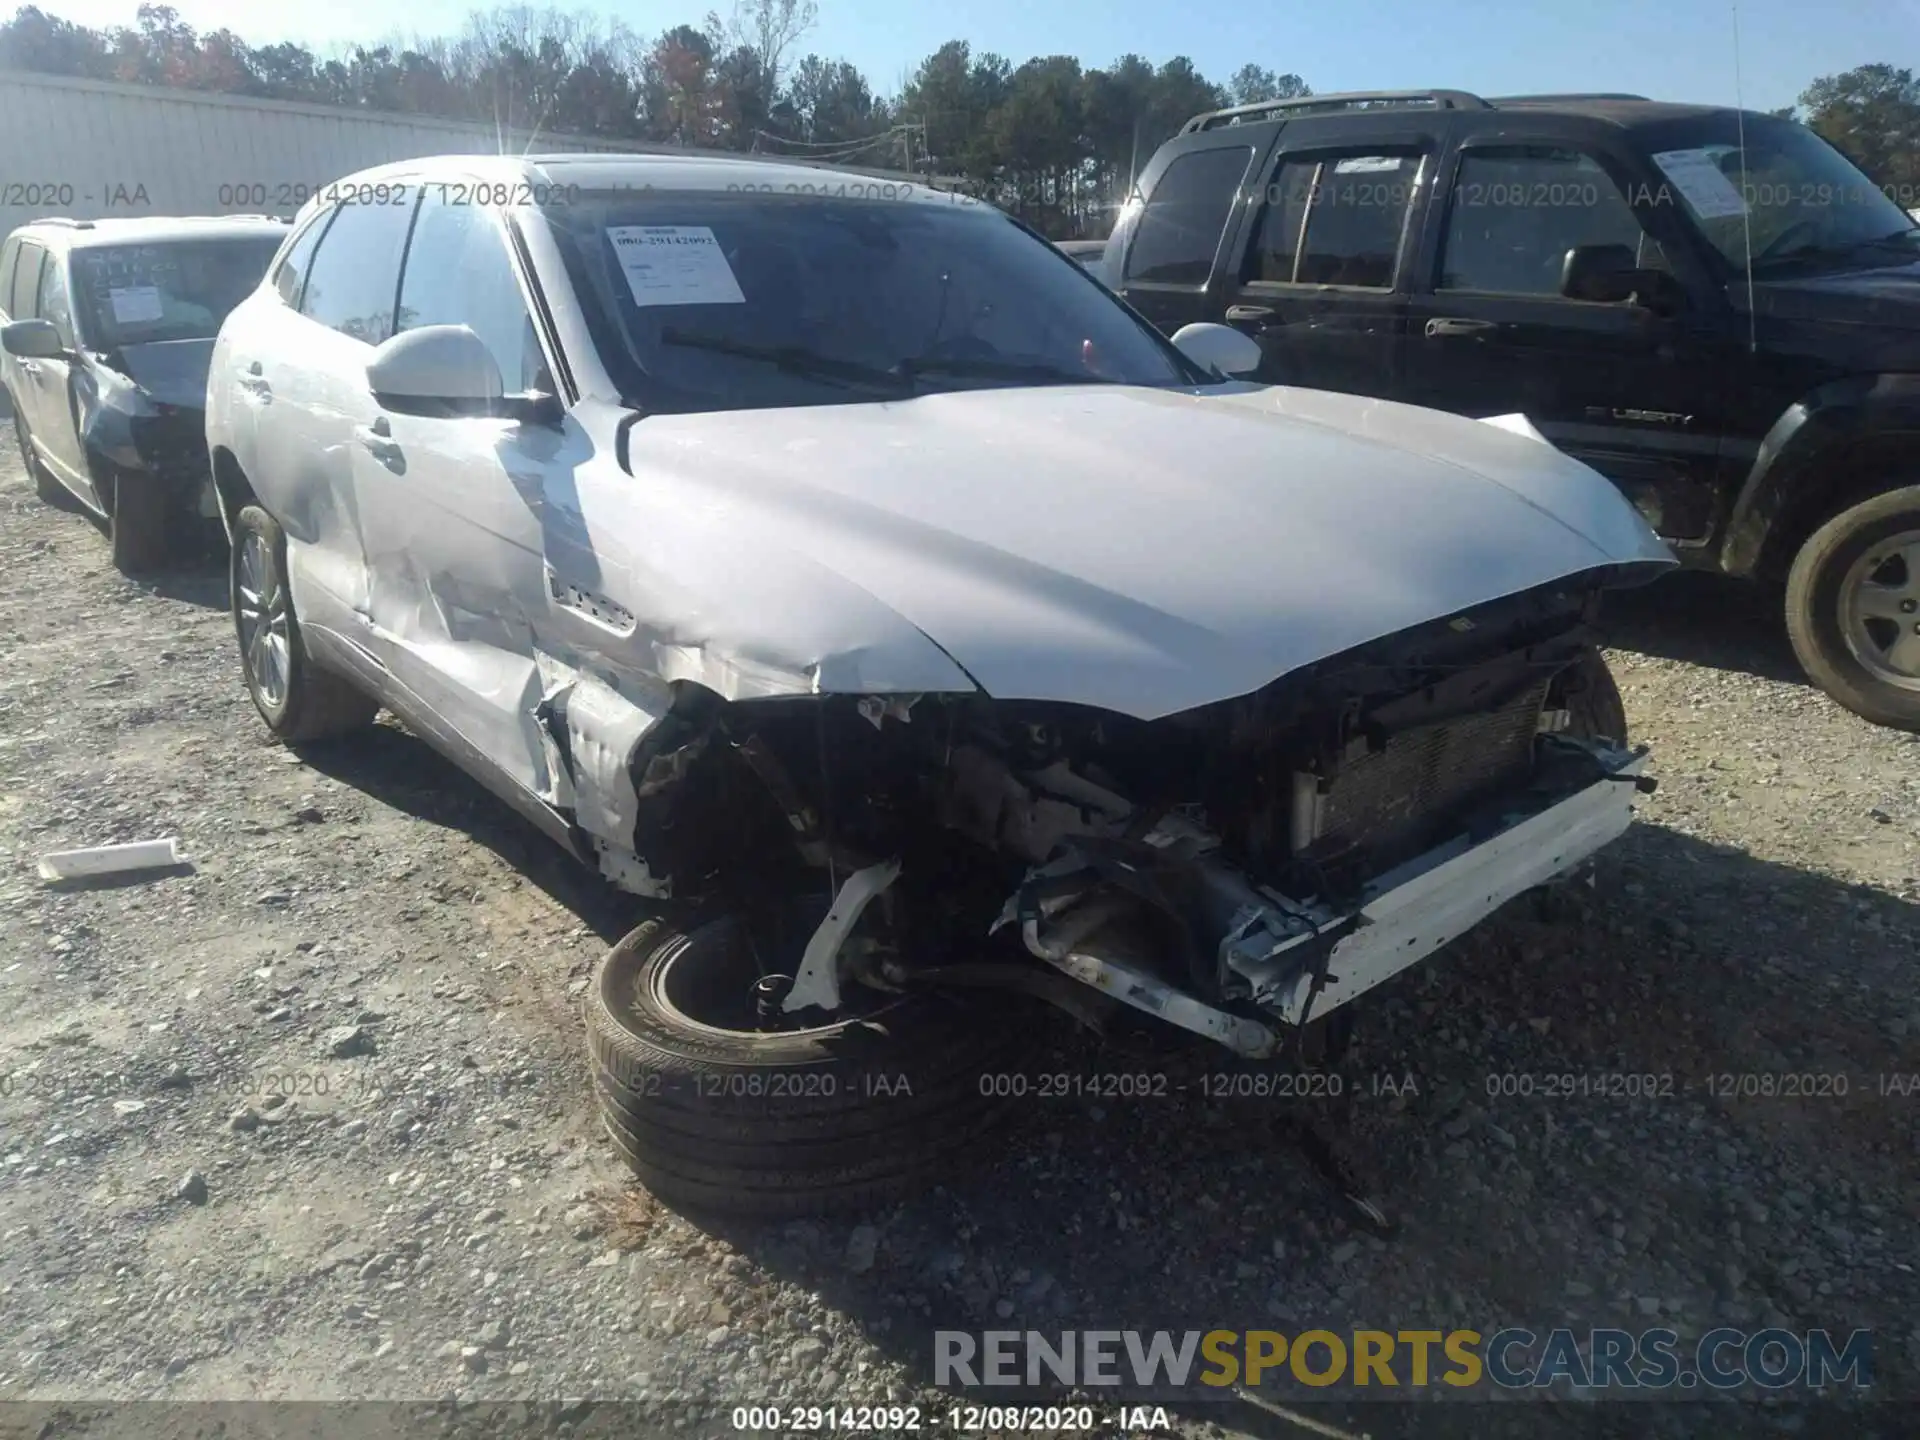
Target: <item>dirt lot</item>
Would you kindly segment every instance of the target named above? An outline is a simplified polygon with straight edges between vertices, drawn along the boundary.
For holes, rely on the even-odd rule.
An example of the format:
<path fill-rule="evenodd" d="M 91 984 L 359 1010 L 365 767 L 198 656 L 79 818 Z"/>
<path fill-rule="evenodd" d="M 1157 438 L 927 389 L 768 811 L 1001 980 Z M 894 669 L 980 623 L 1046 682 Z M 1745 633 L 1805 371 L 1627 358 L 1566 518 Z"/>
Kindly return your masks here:
<path fill-rule="evenodd" d="M 644 1403 L 628 1432 L 734 1433 L 700 1404 L 950 1402 L 929 1392 L 934 1328 L 1449 1328 L 1758 1325 L 1874 1331 L 1874 1394 L 1920 1398 L 1920 1098 L 1883 1079 L 1920 1073 L 1920 741 L 1859 723 L 1800 681 L 1761 597 L 1722 585 L 1673 582 L 1620 608 L 1614 657 L 1632 719 L 1663 783 L 1568 914 L 1506 916 L 1387 989 L 1363 1016 L 1342 1102 L 1323 1117 L 1404 1229 L 1387 1241 L 1350 1231 L 1330 1193 L 1276 1133 L 1272 1103 L 1034 1095 L 973 1171 L 907 1205 L 834 1223 L 698 1228 L 633 1192 L 592 1118 L 576 998 L 594 960 L 636 913 L 389 721 L 352 742 L 296 755 L 268 744 L 238 681 L 222 576 L 212 564 L 139 585 L 117 576 L 88 520 L 38 504 L 9 443 L 0 466 L 0 1348 L 0 1400 L 587 1398 Z M 1915 1411 L 1832 1399 L 1805 1409 L 1584 1404 L 1563 1389 L 1555 1402 L 1305 1406 L 1319 1423 L 1378 1434 L 1914 1434 Z M 178 834 L 193 873 L 115 889 L 62 894 L 41 887 L 32 865 L 54 848 Z M 1168 1411 L 1182 1433 L 1304 1434 L 1242 1402 L 1185 1400 Z M 1170 1062 L 1091 1051 L 1065 1029 L 1033 1073 L 1120 1073 Z M 1586 1080 L 1624 1072 L 1674 1076 L 1670 1096 L 1599 1098 Z M 1812 1076 L 1813 1096 L 1744 1095 L 1741 1077 Z"/>

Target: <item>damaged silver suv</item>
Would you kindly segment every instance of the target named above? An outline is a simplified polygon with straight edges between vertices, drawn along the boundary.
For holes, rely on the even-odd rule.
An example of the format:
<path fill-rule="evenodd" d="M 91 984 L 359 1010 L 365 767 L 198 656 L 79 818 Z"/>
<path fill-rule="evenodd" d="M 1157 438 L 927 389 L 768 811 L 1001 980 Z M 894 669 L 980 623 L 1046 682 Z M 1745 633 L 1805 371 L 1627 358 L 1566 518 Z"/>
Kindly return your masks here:
<path fill-rule="evenodd" d="M 269 729 L 291 742 L 350 732 L 385 705 L 614 885 L 670 905 L 610 951 L 588 996 L 589 1042 L 608 1131 L 644 1181 L 670 1202 L 773 1214 L 867 1201 L 902 1188 L 966 1147 L 1006 1102 L 982 1077 L 1024 1063 L 1035 996 L 1089 1019 L 1124 1004 L 1257 1062 L 1520 894 L 1572 869 L 1627 826 L 1642 764 L 1589 627 L 1601 592 L 1661 573 L 1673 559 L 1613 486 L 1518 426 L 1229 378 L 1255 361 L 1243 336 L 1203 324 L 1165 340 L 1070 259 L 1001 212 L 939 191 L 814 168 L 700 159 L 594 156 L 412 161 L 357 175 L 308 207 L 263 285 L 222 327 L 209 390 L 208 440 L 233 552 L 232 603 L 247 686 Z"/>

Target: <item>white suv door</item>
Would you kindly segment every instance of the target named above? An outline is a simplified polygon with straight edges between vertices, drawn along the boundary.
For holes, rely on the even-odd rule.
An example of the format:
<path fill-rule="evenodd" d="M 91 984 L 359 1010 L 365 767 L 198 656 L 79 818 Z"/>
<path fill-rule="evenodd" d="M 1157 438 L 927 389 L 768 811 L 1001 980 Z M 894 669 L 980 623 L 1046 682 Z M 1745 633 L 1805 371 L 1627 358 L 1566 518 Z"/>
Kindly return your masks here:
<path fill-rule="evenodd" d="M 391 335 L 400 261 L 418 190 L 405 188 L 406 203 L 341 201 L 315 243 L 292 305 L 276 290 L 260 290 L 240 308 L 247 312 L 230 339 L 225 374 L 252 406 L 253 464 L 247 477 L 287 534 L 288 585 L 303 626 L 328 628 L 386 661 L 369 617 L 365 527 L 355 503 L 355 456 L 378 415 L 364 373 L 375 347 Z"/>
<path fill-rule="evenodd" d="M 498 416 L 420 413 L 376 406 L 370 429 L 361 430 L 352 449 L 356 499 L 366 544 L 369 610 L 390 671 L 424 706 L 525 790 L 552 798 L 554 781 L 534 713 L 542 698 L 542 680 L 534 654 L 553 616 L 544 562 L 545 493 L 550 480 L 566 481 L 591 450 L 576 424 L 509 420 Z M 426 185 L 400 282 L 397 333 L 429 325 L 464 325 L 486 342 L 509 394 L 554 393 L 549 363 L 527 305 L 500 218 L 483 205 L 451 203 L 438 184 Z"/>

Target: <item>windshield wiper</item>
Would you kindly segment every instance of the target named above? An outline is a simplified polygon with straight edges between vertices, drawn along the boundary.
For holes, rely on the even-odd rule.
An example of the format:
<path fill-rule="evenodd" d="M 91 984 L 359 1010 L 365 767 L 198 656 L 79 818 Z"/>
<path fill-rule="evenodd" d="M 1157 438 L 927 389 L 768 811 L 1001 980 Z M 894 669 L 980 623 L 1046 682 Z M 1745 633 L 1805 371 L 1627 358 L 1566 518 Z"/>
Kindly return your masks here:
<path fill-rule="evenodd" d="M 661 332 L 662 344 L 702 349 L 772 364 L 784 372 L 815 380 L 880 388 L 899 393 L 911 393 L 913 387 L 910 377 L 878 367 L 841 359 L 801 346 L 762 345 L 668 327 Z"/>
<path fill-rule="evenodd" d="M 1100 378 L 1089 373 L 1078 374 L 1047 363 L 1005 360 L 983 357 L 927 357 L 902 360 L 894 372 L 909 377 L 918 374 L 944 374 L 958 376 L 1063 383 L 1101 383 Z"/>

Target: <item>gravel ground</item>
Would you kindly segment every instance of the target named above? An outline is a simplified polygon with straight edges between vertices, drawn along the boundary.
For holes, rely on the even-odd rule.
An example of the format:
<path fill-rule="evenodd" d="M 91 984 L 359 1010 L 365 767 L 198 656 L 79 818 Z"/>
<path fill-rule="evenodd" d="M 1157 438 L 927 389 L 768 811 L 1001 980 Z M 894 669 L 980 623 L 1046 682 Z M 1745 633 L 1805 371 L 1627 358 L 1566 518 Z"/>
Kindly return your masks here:
<path fill-rule="evenodd" d="M 1613 656 L 1633 724 L 1662 782 L 1635 828 L 1558 913 L 1505 915 L 1384 990 L 1362 1016 L 1342 1099 L 1320 1117 L 1403 1229 L 1385 1241 L 1350 1229 L 1333 1196 L 1278 1133 L 1272 1102 L 1036 1096 L 971 1172 L 909 1204 L 839 1222 L 697 1227 L 635 1192 L 592 1119 L 578 1009 L 589 967 L 638 915 L 425 747 L 385 720 L 362 739 L 297 755 L 269 744 L 240 687 L 220 575 L 211 564 L 140 585 L 117 576 L 87 519 L 39 505 L 9 443 L 0 472 L 0 1226 L 0 1400 L 553 1399 L 645 1402 L 643 1432 L 732 1433 L 703 1403 L 952 1403 L 930 1391 L 933 1328 L 1473 1328 L 1786 1326 L 1875 1331 L 1874 1395 L 1920 1398 L 1920 1097 L 1881 1077 L 1920 1076 L 1920 741 L 1857 722 L 1799 679 L 1762 595 L 1685 576 L 1619 607 Z M 1831 1398 L 1806 1407 L 1586 1405 L 1562 1392 L 1551 1402 L 1307 1406 L 1316 1422 L 1378 1435 L 1912 1433 L 1916 1412 Z M 54 892 L 32 870 L 47 850 L 178 834 L 192 872 L 110 890 Z M 1194 1072 L 1203 1058 L 1095 1052 L 1065 1028 L 1033 1073 Z M 1166 1408 L 1183 1434 L 1304 1434 L 1250 1404 L 1184 1399 Z M 1832 1075 L 1813 1096 L 1750 1095 L 1712 1076 Z M 1592 1076 L 1672 1075 L 1670 1096 L 1600 1097 Z M 580 1428 L 578 1408 L 540 1423 Z"/>

